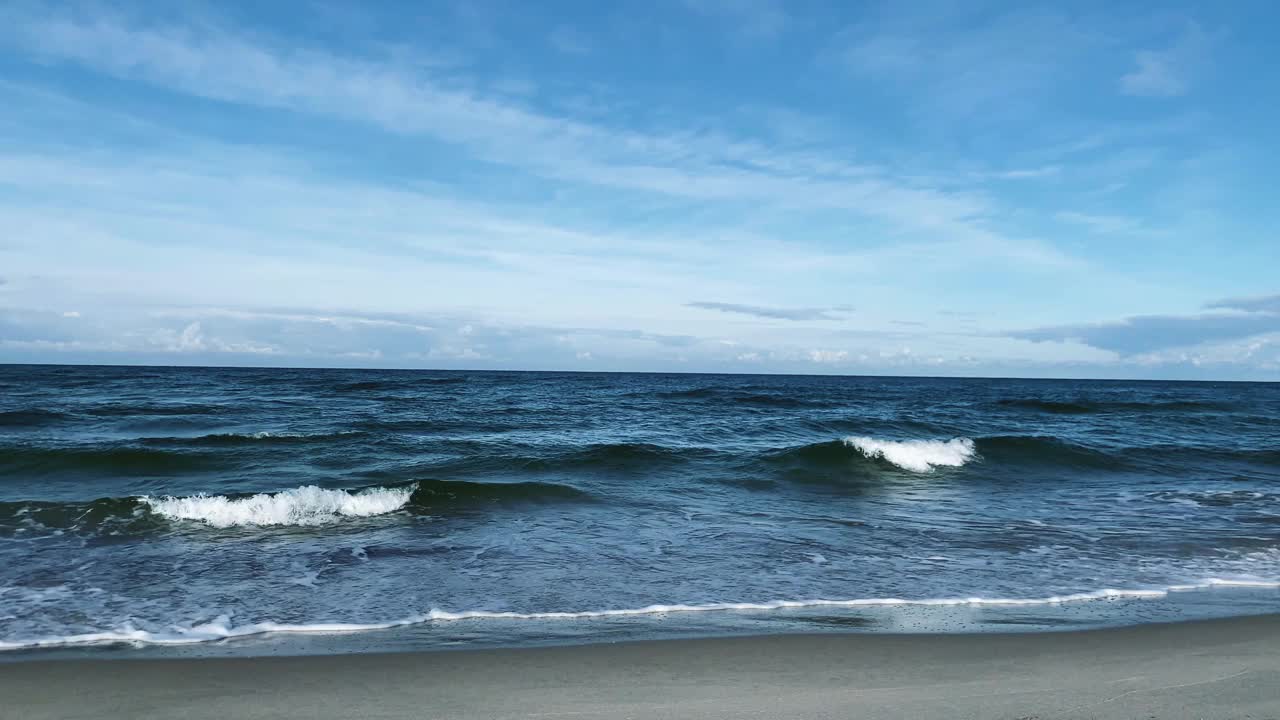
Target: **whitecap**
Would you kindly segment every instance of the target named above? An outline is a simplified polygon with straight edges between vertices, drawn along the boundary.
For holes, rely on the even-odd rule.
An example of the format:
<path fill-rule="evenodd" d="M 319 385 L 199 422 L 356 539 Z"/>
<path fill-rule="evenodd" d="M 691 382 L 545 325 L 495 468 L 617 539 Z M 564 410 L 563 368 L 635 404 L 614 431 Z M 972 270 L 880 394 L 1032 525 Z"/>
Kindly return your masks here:
<path fill-rule="evenodd" d="M 922 473 L 931 471 L 938 466 L 957 467 L 962 466 L 977 455 L 973 439 L 960 437 L 945 441 L 937 440 L 908 440 L 898 441 L 882 440 L 870 437 L 850 437 L 843 440 L 845 444 L 856 449 L 869 459 L 882 459 L 905 470 Z"/>
<path fill-rule="evenodd" d="M 214 527 L 245 526 L 316 525 L 334 521 L 344 517 L 367 517 L 389 513 L 400 509 L 408 502 L 415 488 L 411 486 L 395 488 L 371 488 L 362 490 L 326 489 L 315 486 L 304 486 L 274 493 L 263 493 L 245 497 L 233 497 L 203 494 L 186 497 L 139 497 L 140 501 L 149 506 L 152 512 L 171 519 L 198 521 Z"/>

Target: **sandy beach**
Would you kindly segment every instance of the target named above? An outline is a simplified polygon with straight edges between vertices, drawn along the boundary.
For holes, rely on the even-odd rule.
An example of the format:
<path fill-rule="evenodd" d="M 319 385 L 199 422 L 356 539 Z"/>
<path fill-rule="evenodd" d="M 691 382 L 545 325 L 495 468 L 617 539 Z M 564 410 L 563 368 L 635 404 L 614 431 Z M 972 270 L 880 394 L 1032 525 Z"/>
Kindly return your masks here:
<path fill-rule="evenodd" d="M 596 718 L 1280 718 L 1280 614 L 1258 617 L 1077 632 L 965 635 L 801 635 L 638 642 L 588 646 L 335 656 L 160 660 L 78 660 L 15 662 L 0 665 L 0 715 L 29 720 L 87 718 Z"/>

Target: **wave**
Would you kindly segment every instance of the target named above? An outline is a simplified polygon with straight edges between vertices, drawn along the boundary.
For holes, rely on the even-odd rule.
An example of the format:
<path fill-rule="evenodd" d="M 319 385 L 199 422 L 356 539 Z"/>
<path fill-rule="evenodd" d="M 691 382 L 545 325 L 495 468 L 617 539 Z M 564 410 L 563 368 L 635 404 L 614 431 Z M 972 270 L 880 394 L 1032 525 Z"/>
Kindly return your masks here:
<path fill-rule="evenodd" d="M 321 443 L 362 434 L 358 431 L 343 431 L 323 433 L 301 433 L 261 431 L 253 433 L 217 433 L 192 437 L 152 437 L 143 439 L 139 442 L 149 445 L 170 446 L 168 445 L 227 447 L 270 444 L 298 444 Z"/>
<path fill-rule="evenodd" d="M 1117 469 L 1125 466 L 1125 459 L 1117 455 L 1047 436 L 1027 436 L 1010 435 L 982 437 L 977 442 L 977 447 L 984 458 L 990 461 L 1000 463 L 1081 467 L 1105 469 Z"/>
<path fill-rule="evenodd" d="M 652 394 L 652 396 L 662 399 L 703 399 L 715 397 L 724 390 L 712 388 L 695 388 L 685 390 L 665 391 Z M 646 397 L 651 396 L 647 393 L 637 393 L 636 396 L 641 397 Z"/>
<path fill-rule="evenodd" d="M 815 443 L 766 452 L 754 457 L 798 480 L 844 480 L 860 474 L 871 478 L 884 469 L 922 474 L 945 468 L 959 468 L 979 460 L 999 466 L 1067 467 L 1112 470 L 1124 470 L 1135 463 L 1169 459 L 1171 453 L 1222 455 L 1222 451 L 1190 448 L 1134 448 L 1119 450 L 1101 450 L 1046 436 L 1018 436 L 1011 435 L 970 438 L 892 440 L 867 436 L 853 436 L 841 440 Z M 1273 461 L 1280 452 L 1268 451 L 1226 452 L 1232 458 L 1265 464 Z"/>
<path fill-rule="evenodd" d="M 91 645 L 188 645 L 265 634 L 336 634 L 384 630 L 436 622 L 507 620 L 555 621 L 661 615 L 683 613 L 764 612 L 821 608 L 857 608 L 902 606 L 935 607 L 939 606 L 1014 607 L 1048 606 L 1096 601 L 1163 599 L 1174 593 L 1223 588 L 1280 588 L 1280 581 L 1249 579 L 1227 579 L 1211 578 L 1200 582 L 1147 589 L 1107 589 L 1035 598 L 1008 598 L 962 597 L 917 599 L 889 598 L 776 600 L 760 602 L 728 602 L 693 604 L 654 604 L 642 607 L 592 610 L 526 612 L 475 610 L 452 611 L 436 609 L 390 621 L 369 623 L 280 623 L 268 621 L 234 626 L 228 616 L 220 616 L 212 621 L 184 627 L 175 625 L 167 632 L 151 632 L 128 624 L 109 630 L 33 639 L 0 640 L 0 650 L 8 650 Z"/>
<path fill-rule="evenodd" d="M 695 388 L 683 390 L 652 393 L 633 393 L 631 397 L 654 398 L 669 400 L 715 400 L 743 405 L 784 409 L 817 408 L 836 407 L 835 403 L 826 400 L 804 399 L 786 395 L 781 395 L 759 392 L 749 392 L 739 388 Z"/>
<path fill-rule="evenodd" d="M 977 447 L 983 458 L 991 462 L 1009 464 L 1056 466 L 1116 470 L 1212 460 L 1223 462 L 1241 462 L 1253 465 L 1280 465 L 1280 450 L 1227 448 L 1210 446 L 1152 445 L 1102 449 L 1074 443 L 1048 436 L 1009 436 L 986 436 L 977 440 Z"/>
<path fill-rule="evenodd" d="M 83 410 L 86 414 L 100 417 L 135 416 L 180 416 L 203 415 L 216 415 L 228 412 L 234 406 L 224 405 L 178 404 L 170 405 L 151 404 L 141 405 L 115 404 L 92 407 Z"/>
<path fill-rule="evenodd" d="M 706 453 L 702 448 L 674 448 L 648 443 L 603 443 L 591 445 L 550 458 L 536 460 L 535 464 L 543 463 L 552 467 L 575 466 L 595 466 L 613 468 L 637 467 L 642 469 L 657 463 L 672 462 L 689 459 Z"/>
<path fill-rule="evenodd" d="M 450 480 L 418 480 L 409 502 L 413 508 L 427 511 L 472 505 L 502 502 L 537 503 L 552 503 L 562 501 L 584 501 L 592 499 L 588 493 L 566 485 L 537 482 L 490 483 Z"/>
<path fill-rule="evenodd" d="M 1212 492 L 1206 491 L 1188 491 L 1167 490 L 1150 493 L 1147 497 L 1159 501 L 1206 507 L 1226 507 L 1264 505 L 1265 506 L 1280 505 L 1280 493 L 1245 490 L 1236 490 Z"/>
<path fill-rule="evenodd" d="M 111 535 L 132 535 L 156 528 L 160 524 L 135 497 L 105 498 L 84 502 L 59 502 L 37 501 L 0 502 L 0 535 L 12 535 L 20 531 L 84 532 Z"/>
<path fill-rule="evenodd" d="M 1041 398 L 1008 398 L 995 401 L 997 405 L 1025 409 L 1054 414 L 1081 414 L 1119 412 L 1217 411 L 1229 411 L 1235 409 L 1234 404 L 1219 402 L 1182 400 L 1172 401 L 1094 401 L 1082 399 L 1068 400 L 1053 400 Z"/>
<path fill-rule="evenodd" d="M 39 409 L 26 409 L 0 412 L 0 427 L 12 428 L 45 426 L 69 419 L 73 416 L 64 413 Z"/>
<path fill-rule="evenodd" d="M 464 384 L 469 381 L 467 377 L 439 377 L 437 378 L 420 378 L 412 380 L 414 385 L 447 385 Z"/>
<path fill-rule="evenodd" d="M 336 384 L 327 388 L 328 392 L 339 393 L 354 393 L 411 389 L 422 386 L 438 386 L 464 384 L 468 382 L 468 378 L 462 377 L 417 378 L 407 377 L 398 379 L 355 381 Z"/>
<path fill-rule="evenodd" d="M 394 389 L 403 387 L 404 383 L 393 381 L 357 381 L 334 385 L 328 388 L 331 392 L 338 393 L 361 392 L 377 391 Z"/>
<path fill-rule="evenodd" d="M 1019 408 L 1057 414 L 1085 414 L 1098 411 L 1095 405 L 1086 403 L 1045 400 L 1034 398 L 998 399 L 997 404 L 1002 406 Z"/>
<path fill-rule="evenodd" d="M 868 458 L 882 459 L 900 468 L 919 473 L 930 472 L 937 467 L 961 467 L 976 456 L 974 441 L 968 438 L 955 438 L 947 441 L 933 440 L 912 440 L 894 441 L 880 440 L 869 437 L 849 437 L 843 443 L 855 448 Z"/>
<path fill-rule="evenodd" d="M 520 446 L 513 448 L 503 444 L 460 441 L 448 444 L 447 449 L 458 456 L 431 463 L 401 468 L 393 472 L 402 477 L 409 475 L 462 475 L 501 472 L 547 472 L 595 470 L 605 472 L 639 472 L 690 461 L 716 454 L 714 449 L 695 447 L 678 448 L 647 443 L 604 443 L 581 446 Z"/>
<path fill-rule="evenodd" d="M 186 497 L 141 497 L 137 499 L 157 515 L 174 520 L 193 520 L 218 528 L 238 526 L 304 526 L 324 524 L 346 517 L 367 517 L 386 514 L 399 510 L 408 503 L 416 488 L 412 486 L 394 488 L 376 487 L 353 491 L 338 489 L 326 489 L 315 486 L 303 486 L 274 493 L 263 493 L 247 496 L 201 495 Z"/>
<path fill-rule="evenodd" d="M 192 522 L 215 528 L 251 526 L 319 526 L 348 519 L 380 516 L 403 510 L 413 513 L 437 515 L 447 511 L 494 504 L 585 502 L 594 499 L 588 493 L 566 485 L 536 482 L 494 483 L 425 479 L 392 486 L 375 486 L 351 489 L 328 489 L 315 486 L 304 486 L 280 491 L 249 494 L 170 496 L 133 496 L 78 502 L 24 501 L 0 503 L 0 534 L 9 534 L 22 527 L 55 531 L 94 532 L 113 535 L 134 534 L 160 529 L 172 522 Z"/>
<path fill-rule="evenodd" d="M 44 475 L 64 473 L 87 473 L 117 475 L 164 475 L 207 470 L 217 466 L 215 458 L 203 454 L 124 446 L 106 447 L 68 447 L 58 448 L 34 446 L 0 446 L 0 474 L 23 475 Z"/>
<path fill-rule="evenodd" d="M 767 452 L 761 459 L 800 479 L 820 478 L 835 473 L 845 474 L 860 469 L 867 473 L 888 467 L 915 473 L 928 473 L 939 467 L 960 467 L 978 457 L 974 441 L 968 438 L 955 438 L 947 440 L 885 440 L 869 437 L 851 437 L 840 440 L 816 443 Z"/>
<path fill-rule="evenodd" d="M 1180 455 L 1195 456 L 1227 462 L 1243 462 L 1257 465 L 1280 466 L 1280 449 L 1258 449 L 1203 447 L 1189 447 L 1169 445 L 1164 445 L 1132 451 L 1139 453 L 1148 452 L 1162 458 L 1166 458 Z"/>
<path fill-rule="evenodd" d="M 807 400 L 785 396 L 757 394 L 745 394 L 732 397 L 733 402 L 750 406 L 790 409 L 835 407 L 838 405 L 829 401 Z"/>
<path fill-rule="evenodd" d="M 139 629 L 129 624 L 110 630 L 16 641 L 0 640 L 0 651 L 42 648 L 103 645 L 162 646 L 195 644 L 263 634 L 336 634 L 390 629 L 395 627 L 421 623 L 423 619 L 413 618 L 385 623 L 329 623 L 295 624 L 265 622 L 234 626 L 226 615 L 212 621 L 187 627 L 176 627 L 167 632 L 155 632 Z"/>
<path fill-rule="evenodd" d="M 455 436 L 473 434 L 500 434 L 532 426 L 509 422 L 501 422 L 491 419 L 426 418 L 420 419 L 400 419 L 366 418 L 353 423 L 353 427 L 358 428 L 357 432 L 418 435 L 426 434 Z"/>

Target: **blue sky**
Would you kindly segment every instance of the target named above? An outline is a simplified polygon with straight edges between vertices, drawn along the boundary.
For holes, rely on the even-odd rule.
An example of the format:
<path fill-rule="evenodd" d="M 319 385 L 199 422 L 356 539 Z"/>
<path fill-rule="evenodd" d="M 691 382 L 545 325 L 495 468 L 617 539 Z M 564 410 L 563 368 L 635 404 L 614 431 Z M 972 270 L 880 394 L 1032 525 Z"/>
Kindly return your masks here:
<path fill-rule="evenodd" d="M 639 3 L 256 3 L 54 4 L 16 1 L 0 7 L 0 362 L 56 362 L 1255 379 L 1280 379 L 1280 214 L 1275 188 L 1280 157 L 1280 52 L 1273 40 L 1280 13 L 1271 3 L 877 3 L 674 0 Z"/>

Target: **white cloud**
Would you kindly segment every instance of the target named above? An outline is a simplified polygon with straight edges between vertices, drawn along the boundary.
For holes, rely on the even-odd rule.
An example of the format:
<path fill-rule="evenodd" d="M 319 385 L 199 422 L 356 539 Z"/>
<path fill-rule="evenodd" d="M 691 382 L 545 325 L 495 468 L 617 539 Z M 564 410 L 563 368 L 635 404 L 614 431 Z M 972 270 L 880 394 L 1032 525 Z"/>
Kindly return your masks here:
<path fill-rule="evenodd" d="M 1047 165 L 1042 167 L 1014 169 L 992 172 L 979 176 L 1004 180 L 1037 179 L 1059 175 L 1062 169 L 1060 165 Z"/>
<path fill-rule="evenodd" d="M 1168 52 L 1141 51 L 1135 54 L 1136 68 L 1121 77 L 1120 84 L 1123 92 L 1130 95 L 1150 97 L 1171 97 L 1183 94 L 1187 89 L 1187 84 L 1175 54 Z"/>
<path fill-rule="evenodd" d="M 1007 10 L 980 8 L 964 3 L 933 4 L 925 11 L 916 3 L 885 4 L 841 33 L 832 58 L 856 78 L 882 85 L 896 93 L 908 95 L 916 106 L 915 120 L 925 124 L 955 127 L 958 121 L 981 117 L 989 122 L 1018 117 L 1025 100 L 1052 92 L 1061 79 L 1069 76 L 1077 61 L 1097 45 L 1097 35 L 1081 25 L 1073 15 L 1053 9 L 1016 5 Z"/>
<path fill-rule="evenodd" d="M 41 155 L 0 153 L 0 182 L 41 194 L 41 204 L 0 199 L 0 224 L 18 229 L 0 251 L 0 264 L 46 278 L 42 283 L 14 283 L 4 288 L 15 304 L 42 307 L 56 297 L 59 303 L 184 303 L 221 307 L 343 307 L 382 312 L 483 310 L 491 317 L 524 323 L 622 324 L 632 326 L 683 324 L 701 333 L 719 323 L 711 313 L 670 314 L 654 297 L 746 297 L 757 295 L 762 279 L 784 272 L 806 277 L 805 292 L 859 302 L 858 290 L 877 278 L 895 278 L 895 290 L 906 297 L 930 288 L 934 278 L 996 266 L 1060 274 L 1077 266 L 1049 245 L 1009 241 L 996 235 L 908 242 L 900 238 L 872 247 L 777 238 L 728 225 L 684 224 L 649 232 L 617 231 L 588 214 L 569 226 L 540 219 L 540 208 L 456 200 L 436 191 L 385 187 L 313 174 L 303 163 L 217 143 L 191 142 L 176 156 L 132 152 L 126 157 L 74 149 Z M 310 322 L 345 321 L 314 312 Z"/>
<path fill-rule="evenodd" d="M 204 19 L 180 26 L 156 19 L 54 9 L 35 14 L 0 9 L 0 48 L 19 63 L 31 60 L 112 77 L 140 95 L 158 89 L 174 112 L 141 120 L 117 109 L 141 107 L 85 94 L 82 102 L 0 81 L 0 103 L 23 109 L 1 120 L 0 166 L 0 263 L 5 306 L 53 314 L 7 339 L 6 347 L 181 353 L 187 362 L 221 353 L 490 367 L 585 360 L 610 369 L 759 363 L 760 370 L 841 371 L 1020 361 L 1039 368 L 1063 356 L 1082 363 L 1115 361 L 1115 355 L 1080 343 L 983 336 L 995 321 L 1011 327 L 1065 327 L 1136 296 L 1159 313 L 1179 291 L 1082 261 L 1051 241 L 1068 233 L 1054 219 L 1102 233 L 1137 233 L 1151 219 L 1034 207 L 1049 190 L 1065 206 L 1097 208 L 1103 201 L 1060 198 L 1080 188 L 1079 154 L 1115 156 L 1116 144 L 1151 156 L 1116 175 L 1156 169 L 1162 152 L 1147 135 L 1118 136 L 1069 152 L 1022 152 L 951 161 L 938 146 L 868 148 L 853 120 L 805 116 L 803 109 L 727 108 L 721 117 L 693 116 L 687 110 L 584 93 L 595 105 L 571 107 L 546 86 L 469 76 L 467 66 L 428 63 L 411 51 L 366 46 L 339 51 Z M 1072 17 L 1044 11 L 1004 13 L 979 34 L 937 34 L 948 22 L 870 22 L 842 37 L 857 72 L 884 71 L 879 81 L 920 87 L 928 113 L 966 131 L 985 110 L 1052 91 L 1055 78 L 1086 46 Z M 245 133 L 252 146 L 211 141 L 182 114 L 194 107 L 248 121 L 286 117 L 316 133 L 285 146 Z M 968 333 L 903 333 L 891 318 L 935 316 L 940 305 L 984 312 Z M 394 174 L 363 156 L 368 140 L 395 150 L 446 147 L 444 170 L 409 159 Z M 736 13 L 782 5 L 694 2 L 719 22 L 733 23 Z M 836 333 L 836 301 L 857 304 L 858 335 Z M 804 322 L 757 322 L 679 307 L 697 297 L 703 309 Z M 972 144 L 998 155 L 1007 139 L 988 132 Z M 85 137 L 60 131 L 73 120 L 95 126 Z M 576 52 L 570 32 L 543 40 Z M 1063 31 L 1061 47 L 1026 41 Z M 59 316 L 67 306 L 86 309 L 87 317 Z M 1024 206 L 1009 208 L 997 199 L 1003 191 Z M 115 147 L 97 137 L 135 138 Z"/>
<path fill-rule="evenodd" d="M 425 135 L 466 147 L 478 157 L 553 179 L 698 200 L 748 201 L 786 207 L 842 209 L 910 230 L 986 240 L 993 233 L 976 221 L 991 211 L 987 200 L 977 195 L 921 187 L 862 164 L 840 161 L 839 155 L 737 137 L 712 130 L 677 129 L 666 133 L 646 133 L 537 112 L 520 104 L 480 94 L 458 81 L 446 81 L 422 67 L 390 60 L 379 63 L 249 38 L 211 23 L 183 28 L 132 24 L 117 16 L 99 16 L 90 21 L 64 16 L 19 16 L 14 17 L 8 36 L 45 60 L 80 64 L 97 71 L 216 100 L 347 118 L 402 134 Z"/>
<path fill-rule="evenodd" d="M 813 349 L 808 352 L 808 357 L 812 362 L 825 364 L 838 363 L 842 362 L 848 359 L 849 355 L 849 351 L 839 350 L 831 350 Z"/>
<path fill-rule="evenodd" d="M 584 34 L 570 27 L 562 26 L 552 31 L 548 38 L 549 43 L 560 52 L 571 55 L 585 55 L 591 53 L 593 49 L 592 44 Z"/>
<path fill-rule="evenodd" d="M 1134 218 L 1124 216 L 1083 213 L 1071 211 L 1062 211 L 1054 215 L 1057 219 L 1085 227 L 1094 232 L 1104 234 L 1136 233 L 1145 231 L 1143 224 Z"/>
<path fill-rule="evenodd" d="M 1280 333 L 1190 348 L 1150 351 L 1123 357 L 1074 342 L 1027 341 L 993 336 L 956 336 L 935 351 L 917 352 L 888 335 L 866 333 L 809 350 L 778 342 L 769 346 L 729 345 L 714 337 L 671 337 L 636 331 L 495 324 L 448 316 L 397 317 L 398 323 L 382 323 L 387 317 L 335 310 L 323 316 L 369 321 L 334 324 L 311 321 L 308 311 L 264 310 L 224 312 L 217 308 L 172 308 L 162 313 L 131 314 L 120 310 L 64 325 L 59 313 L 0 312 L 0 352 L 11 361 L 59 361 L 64 358 L 92 357 L 97 362 L 154 362 L 188 364 L 254 364 L 521 369 L 568 369 L 588 362 L 602 370 L 664 369 L 706 371 L 746 365 L 766 371 L 895 374 L 980 374 L 1011 376 L 1054 374 L 1059 376 L 1180 374 L 1186 367 L 1201 372 L 1265 373 L 1280 370 Z M 407 328 L 414 326 L 436 328 L 428 334 Z M 471 324 L 472 333 L 464 336 L 457 330 Z"/>
<path fill-rule="evenodd" d="M 1212 40 L 1195 23 L 1189 23 L 1177 41 L 1169 48 L 1162 50 L 1141 50 L 1134 54 L 1135 67 L 1119 79 L 1120 89 L 1125 94 L 1142 97 L 1175 97 L 1188 93 L 1192 76 L 1203 62 Z"/>
<path fill-rule="evenodd" d="M 227 341 L 220 338 L 207 336 L 200 321 L 195 321 L 188 324 L 179 331 L 160 329 L 153 332 L 145 345 L 133 348 L 137 350 L 154 350 L 162 352 L 191 354 L 196 353 L 268 355 L 280 354 L 279 348 L 265 343 Z"/>
<path fill-rule="evenodd" d="M 684 0 L 685 5 L 695 12 L 704 15 L 719 18 L 730 24 L 734 32 L 747 39 L 772 38 L 783 32 L 790 22 L 790 18 L 783 4 L 774 0 Z"/>
<path fill-rule="evenodd" d="M 201 330 L 201 326 L 199 322 L 193 322 L 185 328 L 169 346 L 169 348 L 175 351 L 197 351 L 206 349 L 206 345 Z"/>
<path fill-rule="evenodd" d="M 811 308 L 778 307 L 708 301 L 695 301 L 684 304 L 688 307 L 766 319 L 795 321 L 818 320 L 839 320 L 837 313 L 846 313 L 851 310 L 847 307 Z"/>

